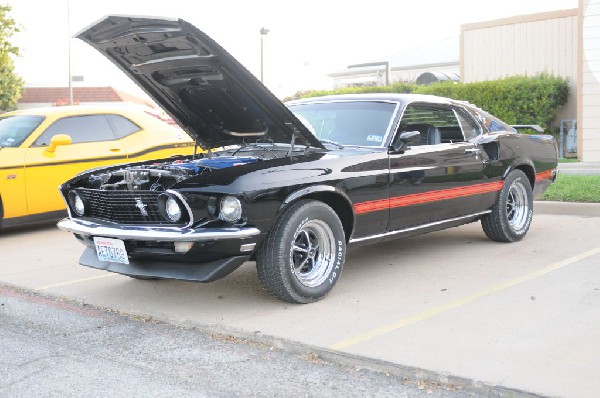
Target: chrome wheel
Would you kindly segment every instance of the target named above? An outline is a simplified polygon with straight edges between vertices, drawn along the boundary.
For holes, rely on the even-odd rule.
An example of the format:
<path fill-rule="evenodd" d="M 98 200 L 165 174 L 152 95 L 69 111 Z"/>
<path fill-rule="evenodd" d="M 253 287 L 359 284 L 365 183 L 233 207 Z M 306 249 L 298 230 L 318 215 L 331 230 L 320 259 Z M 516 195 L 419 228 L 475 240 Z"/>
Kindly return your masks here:
<path fill-rule="evenodd" d="M 296 231 L 290 253 L 290 263 L 292 267 L 292 272 L 299 282 L 303 285 L 309 287 L 313 287 L 321 285 L 327 278 L 330 274 L 335 264 L 335 239 L 332 231 L 328 224 L 320 220 L 309 220 Z"/>
<path fill-rule="evenodd" d="M 293 303 L 309 303 L 322 299 L 334 286 L 342 273 L 346 251 L 346 239 L 342 223 L 333 209 L 326 204 L 315 200 L 300 200 L 288 206 L 280 215 L 271 230 L 258 249 L 256 261 L 258 275 L 262 285 L 274 297 Z"/>
<path fill-rule="evenodd" d="M 520 240 L 525 236 L 529 229 L 531 223 L 533 212 L 533 196 L 531 184 L 526 174 L 521 170 L 517 169 L 510 172 L 506 178 L 494 205 L 491 209 L 490 213 L 482 217 L 481 221 L 484 232 L 490 239 L 499 242 L 515 242 Z"/>
<path fill-rule="evenodd" d="M 523 184 L 519 181 L 515 181 L 511 186 L 507 196 L 506 209 L 507 220 L 511 228 L 515 231 L 521 230 L 528 221 L 529 211 L 528 194 Z"/>

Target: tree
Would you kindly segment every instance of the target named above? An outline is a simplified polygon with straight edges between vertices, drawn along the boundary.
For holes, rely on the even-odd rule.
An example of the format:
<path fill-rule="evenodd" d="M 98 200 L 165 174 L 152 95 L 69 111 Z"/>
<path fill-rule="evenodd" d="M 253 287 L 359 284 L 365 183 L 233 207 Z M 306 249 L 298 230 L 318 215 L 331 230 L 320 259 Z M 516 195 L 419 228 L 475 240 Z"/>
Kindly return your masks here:
<path fill-rule="evenodd" d="M 13 45 L 10 40 L 14 34 L 20 31 L 19 27 L 15 21 L 10 16 L 11 7 L 7 5 L 0 5 L 0 109 L 5 110 L 12 110 L 16 108 L 17 101 L 20 97 L 24 82 L 15 72 L 14 63 L 13 58 L 19 55 L 19 48 Z"/>

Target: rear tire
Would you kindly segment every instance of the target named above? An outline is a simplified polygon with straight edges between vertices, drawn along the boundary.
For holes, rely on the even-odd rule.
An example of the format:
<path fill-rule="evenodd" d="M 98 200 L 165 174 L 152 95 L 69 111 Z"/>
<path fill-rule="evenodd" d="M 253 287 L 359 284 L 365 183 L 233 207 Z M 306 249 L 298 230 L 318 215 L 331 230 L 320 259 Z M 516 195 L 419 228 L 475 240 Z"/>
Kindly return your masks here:
<path fill-rule="evenodd" d="M 310 303 L 323 298 L 334 286 L 342 272 L 346 250 L 345 236 L 341 222 L 336 213 L 327 205 L 319 201 L 303 200 L 289 206 L 276 221 L 274 226 L 258 250 L 256 260 L 258 275 L 262 285 L 268 293 L 279 299 L 293 303 Z"/>
<path fill-rule="evenodd" d="M 533 210 L 533 197 L 532 190 L 528 177 L 520 170 L 513 170 L 508 175 L 493 207 L 491 213 L 483 217 L 481 221 L 483 229 L 488 238 L 494 241 L 501 242 L 515 242 L 520 240 L 525 236 L 529 229 L 532 220 Z"/>

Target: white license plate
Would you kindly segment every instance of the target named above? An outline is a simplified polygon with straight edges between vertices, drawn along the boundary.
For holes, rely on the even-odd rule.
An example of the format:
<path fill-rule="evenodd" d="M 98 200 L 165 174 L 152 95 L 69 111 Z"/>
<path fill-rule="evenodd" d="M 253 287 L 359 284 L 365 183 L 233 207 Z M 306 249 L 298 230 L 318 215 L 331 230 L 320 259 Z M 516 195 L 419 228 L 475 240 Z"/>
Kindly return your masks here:
<path fill-rule="evenodd" d="M 121 263 L 124 264 L 129 264 L 127 252 L 123 241 L 118 239 L 106 238 L 94 237 L 94 241 L 96 249 L 97 256 L 100 261 Z"/>

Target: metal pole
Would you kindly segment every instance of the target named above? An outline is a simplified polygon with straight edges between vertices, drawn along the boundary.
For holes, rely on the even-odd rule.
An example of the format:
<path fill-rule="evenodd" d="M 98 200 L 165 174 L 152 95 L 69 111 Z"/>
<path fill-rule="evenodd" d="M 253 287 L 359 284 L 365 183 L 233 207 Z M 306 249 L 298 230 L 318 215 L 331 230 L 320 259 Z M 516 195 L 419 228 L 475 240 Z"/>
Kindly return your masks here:
<path fill-rule="evenodd" d="M 262 83 L 264 80 L 264 37 L 269 33 L 269 29 L 263 27 L 260 29 L 261 39 L 261 68 L 260 79 Z"/>
<path fill-rule="evenodd" d="M 564 127 L 565 121 L 564 119 L 560 121 L 560 125 L 559 142 L 559 156 L 560 158 L 564 158 L 565 157 L 564 144 Z"/>
<path fill-rule="evenodd" d="M 389 61 L 383 61 L 381 62 L 376 62 L 359 64 L 349 65 L 348 68 L 357 68 L 361 67 L 378 66 L 385 66 L 385 86 L 390 85 L 391 80 L 390 79 L 391 69 Z M 377 76 L 379 82 L 380 71 L 378 70 L 377 70 Z"/>
<path fill-rule="evenodd" d="M 72 83 L 71 60 L 71 46 L 70 23 L 70 0 L 67 0 L 67 21 L 68 43 L 68 100 L 69 105 L 73 105 L 73 91 Z"/>
<path fill-rule="evenodd" d="M 386 61 L 385 64 L 386 69 L 385 74 L 385 85 L 388 86 L 390 85 L 390 66 L 389 61 Z"/>

